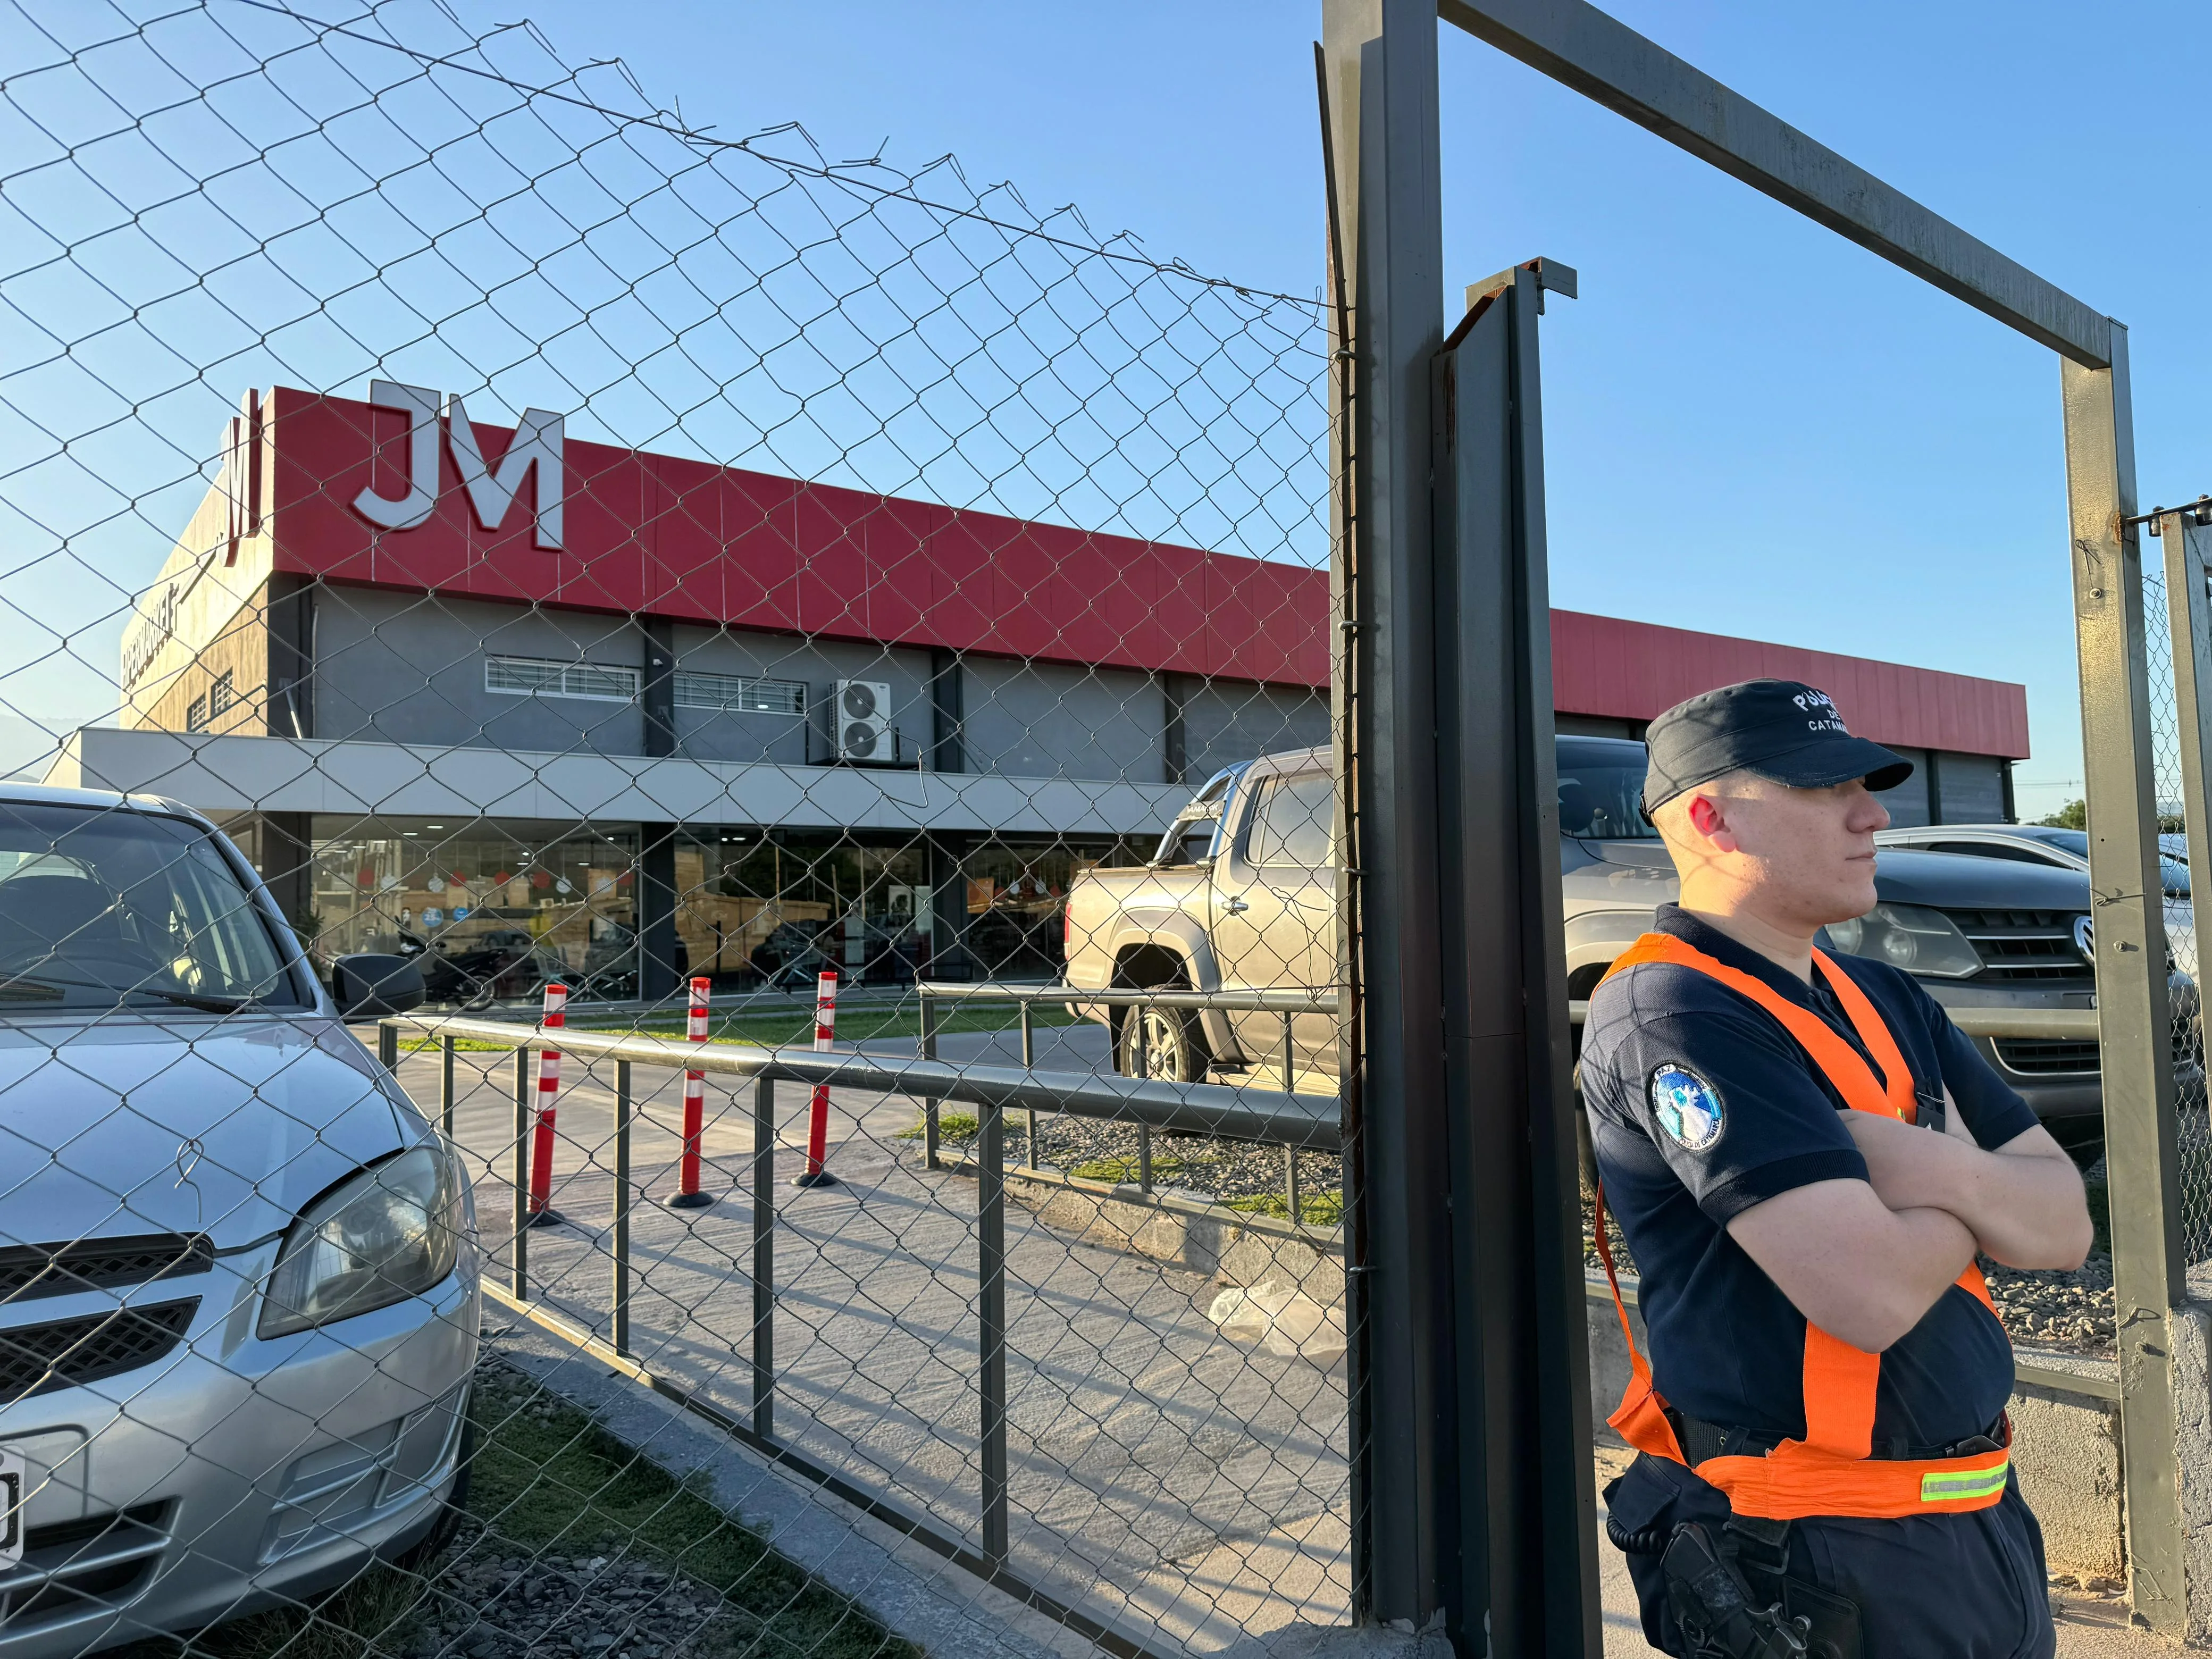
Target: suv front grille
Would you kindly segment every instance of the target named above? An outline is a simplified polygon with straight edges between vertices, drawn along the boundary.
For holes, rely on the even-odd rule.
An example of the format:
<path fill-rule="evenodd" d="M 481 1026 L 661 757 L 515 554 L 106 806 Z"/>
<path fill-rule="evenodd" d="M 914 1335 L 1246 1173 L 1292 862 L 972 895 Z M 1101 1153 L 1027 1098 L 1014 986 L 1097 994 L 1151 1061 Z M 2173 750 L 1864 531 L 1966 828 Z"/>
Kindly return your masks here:
<path fill-rule="evenodd" d="M 2100 1069 L 2100 1046 L 2095 1040 L 2045 1040 L 2001 1037 L 1994 1039 L 1994 1046 L 2002 1062 L 2014 1073 L 2028 1075 L 2096 1074 Z"/>
<path fill-rule="evenodd" d="M 205 1235 L 162 1234 L 76 1240 L 60 1243 L 0 1247 L 0 1305 L 91 1290 L 111 1290 L 204 1271 L 213 1261 L 212 1243 Z"/>
<path fill-rule="evenodd" d="M 1950 910 L 1945 912 L 1967 938 L 1984 963 L 1984 975 L 2006 981 L 2089 980 L 2093 971 L 2074 944 L 2073 928 L 2079 912 L 2039 910 Z"/>
<path fill-rule="evenodd" d="M 122 1308 L 34 1325 L 0 1328 L 0 1407 L 27 1397 L 104 1380 L 155 1362 L 176 1347 L 188 1328 L 200 1300 L 197 1297 L 139 1308 Z"/>
<path fill-rule="evenodd" d="M 0 1572 L 0 1630 L 15 1638 L 42 1626 L 66 1623 L 125 1604 L 143 1589 L 170 1541 L 166 1503 L 155 1503 L 27 1530 L 23 1560 L 16 1569 Z"/>

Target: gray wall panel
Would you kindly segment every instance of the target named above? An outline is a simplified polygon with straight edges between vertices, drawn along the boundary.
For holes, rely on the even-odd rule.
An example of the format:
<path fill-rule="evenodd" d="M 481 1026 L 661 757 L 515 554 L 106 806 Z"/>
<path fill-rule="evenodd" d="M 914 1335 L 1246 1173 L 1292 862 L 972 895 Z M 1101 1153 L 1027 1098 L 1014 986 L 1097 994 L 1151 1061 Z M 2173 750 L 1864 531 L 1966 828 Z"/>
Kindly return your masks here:
<path fill-rule="evenodd" d="M 1326 693 L 1215 678 L 1197 688 L 1186 704 L 1187 775 L 1195 785 L 1220 769 L 1261 755 L 1326 744 L 1329 739 L 1329 702 Z"/>
<path fill-rule="evenodd" d="M 507 749 L 641 754 L 643 727 L 638 703 L 563 697 L 507 696 L 486 691 L 484 659 L 489 653 L 641 667 L 643 638 L 627 618 L 331 586 L 318 593 L 314 647 L 319 737 L 404 743 L 477 744 Z"/>
<path fill-rule="evenodd" d="M 2003 822 L 2003 776 L 2005 763 L 1997 757 L 1937 750 L 1932 757 L 1938 769 L 1941 822 L 1951 823 L 1992 823 Z"/>
<path fill-rule="evenodd" d="M 964 662 L 963 738 L 969 771 L 1158 783 L 1169 781 L 1162 738 L 1167 708 L 1159 679 L 1143 672 L 970 656 Z"/>
<path fill-rule="evenodd" d="M 1881 794 L 1880 799 L 1889 811 L 1891 825 L 1900 828 L 1918 827 L 1930 823 L 1929 782 L 1929 754 L 1925 750 L 1899 748 L 1895 751 L 1915 765 L 1913 774 L 1902 784 Z"/>

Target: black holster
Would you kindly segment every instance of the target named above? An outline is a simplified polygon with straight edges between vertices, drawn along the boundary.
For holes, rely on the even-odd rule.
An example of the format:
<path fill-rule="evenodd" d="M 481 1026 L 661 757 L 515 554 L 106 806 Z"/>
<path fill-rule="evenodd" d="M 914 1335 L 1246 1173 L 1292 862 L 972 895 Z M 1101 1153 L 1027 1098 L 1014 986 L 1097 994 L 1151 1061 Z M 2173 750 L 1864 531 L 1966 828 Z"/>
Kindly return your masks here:
<path fill-rule="evenodd" d="M 1788 1522 L 1738 1516 L 1729 1520 L 1718 1541 L 1698 1522 L 1684 1522 L 1675 1527 L 1660 1562 L 1671 1610 L 1687 1653 L 1696 1659 L 1863 1659 L 1859 1610 L 1856 1601 L 1788 1574 Z"/>

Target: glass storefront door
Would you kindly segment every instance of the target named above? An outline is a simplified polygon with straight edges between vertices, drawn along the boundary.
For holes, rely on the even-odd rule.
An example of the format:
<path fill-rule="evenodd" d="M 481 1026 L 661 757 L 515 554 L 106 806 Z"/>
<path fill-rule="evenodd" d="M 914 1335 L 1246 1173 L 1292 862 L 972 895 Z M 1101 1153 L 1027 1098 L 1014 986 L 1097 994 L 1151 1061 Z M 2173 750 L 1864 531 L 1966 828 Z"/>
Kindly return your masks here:
<path fill-rule="evenodd" d="M 366 820 L 319 814 L 313 821 L 312 951 L 321 963 L 353 951 L 384 951 L 417 957 L 433 1003 L 467 1007 L 537 999 L 548 981 L 560 981 L 581 1000 L 616 1000 L 637 994 L 636 834 L 634 825 L 580 826 L 508 820 L 458 823 L 413 819 Z"/>

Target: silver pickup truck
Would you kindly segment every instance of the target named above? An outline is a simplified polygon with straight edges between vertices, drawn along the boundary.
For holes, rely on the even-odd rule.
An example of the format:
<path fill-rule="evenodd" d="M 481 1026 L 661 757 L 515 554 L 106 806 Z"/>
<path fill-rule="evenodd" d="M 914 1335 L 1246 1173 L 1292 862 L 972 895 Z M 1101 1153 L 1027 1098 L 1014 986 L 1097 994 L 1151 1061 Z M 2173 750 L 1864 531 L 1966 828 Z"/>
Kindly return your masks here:
<path fill-rule="evenodd" d="M 1317 748 L 1268 756 L 1215 775 L 1177 817 L 1146 866 L 1085 872 L 1069 890 L 1066 979 L 1077 988 L 1273 989 L 1330 985 L 1336 973 L 1330 755 Z M 1865 917 L 1829 930 L 1829 948 L 1885 959 L 1911 972 L 1945 1005 L 2045 1008 L 2094 1006 L 2094 981 L 2086 949 L 2090 898 L 2086 872 L 1888 846 L 1880 851 L 1877 907 Z M 1585 999 L 1609 963 L 1678 890 L 1675 872 L 1663 846 L 1636 810 L 1647 763 L 1641 743 L 1565 735 L 1556 739 L 1569 995 Z M 1282 1020 L 1276 1013 L 1080 1009 L 1113 1028 L 1117 1069 L 1187 1081 L 1279 1065 Z M 2065 1145 L 2085 1151 L 2101 1140 L 2101 1095 L 2095 1042 L 1978 1037 L 1978 1046 Z M 1334 1016 L 1297 1015 L 1293 1036 L 1299 1069 L 1334 1070 Z M 2178 986 L 2193 1010 L 2194 990 Z"/>

